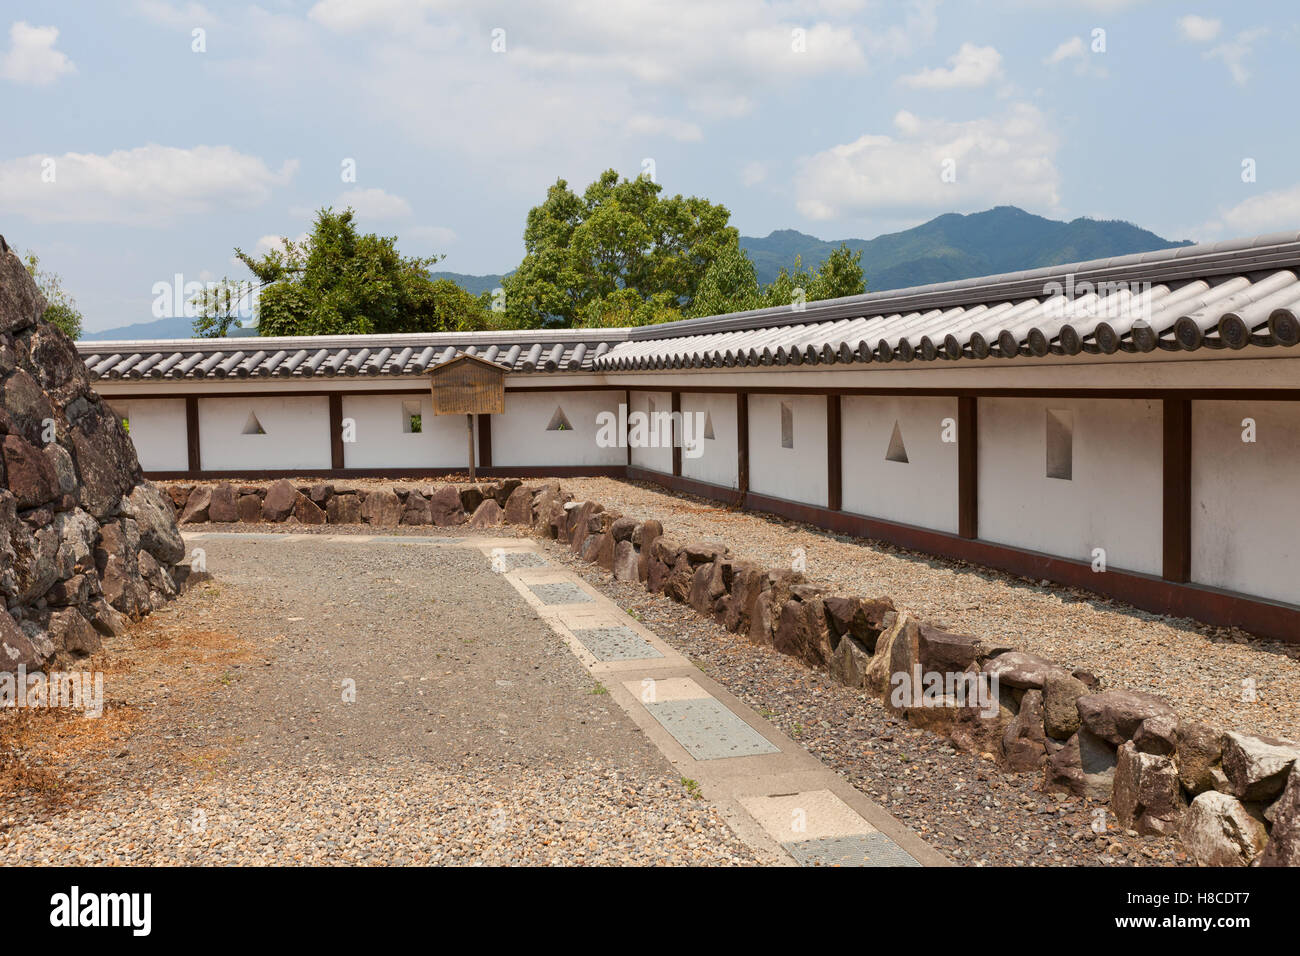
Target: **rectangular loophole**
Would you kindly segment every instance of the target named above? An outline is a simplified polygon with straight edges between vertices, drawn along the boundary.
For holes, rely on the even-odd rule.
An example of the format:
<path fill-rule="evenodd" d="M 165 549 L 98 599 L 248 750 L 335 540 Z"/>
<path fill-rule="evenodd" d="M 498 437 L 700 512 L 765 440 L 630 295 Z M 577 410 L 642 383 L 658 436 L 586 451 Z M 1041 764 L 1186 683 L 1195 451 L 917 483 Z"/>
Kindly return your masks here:
<path fill-rule="evenodd" d="M 402 418 L 403 432 L 409 434 L 418 434 L 422 432 L 422 414 L 421 401 L 402 401 Z"/>
<path fill-rule="evenodd" d="M 780 402 L 780 409 L 781 431 L 781 444 L 783 448 L 793 449 L 794 445 L 793 422 L 793 413 L 792 404 L 788 402 Z"/>
<path fill-rule="evenodd" d="M 1072 481 L 1073 411 L 1047 409 L 1046 414 L 1046 477 Z"/>

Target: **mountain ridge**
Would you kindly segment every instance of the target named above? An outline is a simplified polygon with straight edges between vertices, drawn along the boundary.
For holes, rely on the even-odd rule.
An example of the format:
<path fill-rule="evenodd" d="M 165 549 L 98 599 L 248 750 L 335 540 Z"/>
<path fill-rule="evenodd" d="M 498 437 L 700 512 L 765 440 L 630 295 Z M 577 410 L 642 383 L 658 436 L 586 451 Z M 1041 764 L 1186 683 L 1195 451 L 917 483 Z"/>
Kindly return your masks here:
<path fill-rule="evenodd" d="M 1001 206 L 971 214 L 946 213 L 908 230 L 862 239 L 826 240 L 792 229 L 774 230 L 765 237 L 740 237 L 740 244 L 754 263 L 760 284 L 773 282 L 782 267 L 792 268 L 798 255 L 804 268 L 815 268 L 842 243 L 861 255 L 868 291 L 880 291 L 1190 245 L 1190 240 L 1171 241 L 1127 221 L 1079 217 L 1069 221 L 1051 220 L 1012 206 Z M 84 334 L 83 340 L 147 338 L 192 338 L 191 319 L 174 317 Z M 503 274 L 477 275 L 442 271 L 430 273 L 434 278 L 449 278 L 474 295 L 499 287 Z M 238 335 L 253 335 L 252 329 L 241 329 Z"/>

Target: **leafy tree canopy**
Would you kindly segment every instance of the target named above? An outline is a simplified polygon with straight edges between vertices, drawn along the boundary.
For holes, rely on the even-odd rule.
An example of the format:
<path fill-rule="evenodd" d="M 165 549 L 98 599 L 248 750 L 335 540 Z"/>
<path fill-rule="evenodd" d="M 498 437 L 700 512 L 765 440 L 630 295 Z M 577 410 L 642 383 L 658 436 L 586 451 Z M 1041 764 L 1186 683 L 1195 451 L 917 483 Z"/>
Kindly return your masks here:
<path fill-rule="evenodd" d="M 852 252 L 842 243 L 822 263 L 816 271 L 803 269 L 800 257 L 796 256 L 793 270 L 782 269 L 774 281 L 760 289 L 753 264 L 743 250 L 727 251 L 713 262 L 701 281 L 699 293 L 689 314 L 693 317 L 762 308 L 794 305 L 799 302 L 809 302 L 860 294 L 866 290 L 860 262 L 861 252 Z"/>
<path fill-rule="evenodd" d="M 648 178 L 621 179 L 614 170 L 607 170 L 578 197 L 561 178 L 549 189 L 545 202 L 529 211 L 524 234 L 525 256 L 518 269 L 503 280 L 508 324 L 518 327 L 610 325 L 624 323 L 640 324 L 680 317 L 693 303 L 701 277 L 724 250 L 738 248 L 739 231 L 728 225 L 730 214 L 726 207 L 695 197 L 661 197 L 662 187 Z"/>
<path fill-rule="evenodd" d="M 318 211 L 310 234 L 301 243 L 287 239 L 258 259 L 236 247 L 235 255 L 259 280 L 258 327 L 261 336 L 460 331 L 484 328 L 488 320 L 481 301 L 448 279 L 431 279 L 428 269 L 442 257 L 403 257 L 396 248 L 397 238 L 358 233 L 351 207 L 339 213 L 328 207 Z M 235 322 L 228 307 L 229 300 L 220 287 L 199 297 L 200 316 L 195 320 L 195 333 L 206 336 L 224 335 Z"/>
<path fill-rule="evenodd" d="M 39 266 L 39 257 L 33 252 L 29 251 L 23 259 L 25 267 L 46 299 L 48 306 L 43 316 L 45 320 L 58 327 L 74 340 L 80 337 L 82 330 L 83 315 L 77 307 L 74 299 L 63 287 L 61 275 L 41 270 Z"/>

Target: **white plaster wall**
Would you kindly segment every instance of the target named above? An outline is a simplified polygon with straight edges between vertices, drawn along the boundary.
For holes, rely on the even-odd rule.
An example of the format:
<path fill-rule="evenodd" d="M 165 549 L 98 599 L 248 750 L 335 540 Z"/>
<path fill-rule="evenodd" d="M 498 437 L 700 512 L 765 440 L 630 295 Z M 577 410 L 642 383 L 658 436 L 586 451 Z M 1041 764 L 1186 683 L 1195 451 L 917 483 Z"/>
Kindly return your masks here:
<path fill-rule="evenodd" d="M 1192 472 L 1191 577 L 1194 582 L 1300 605 L 1300 577 L 1296 574 L 1300 553 L 1300 512 L 1294 505 L 1300 498 L 1300 402 L 1209 402 L 1192 404 Z M 1243 420 L 1250 417 L 1255 423 L 1255 443 L 1242 442 Z"/>
<path fill-rule="evenodd" d="M 794 395 L 750 394 L 749 399 L 749 426 L 750 490 L 756 493 L 824 507 L 827 503 L 826 398 L 821 395 Z M 782 447 L 780 409 L 782 401 L 792 403 L 794 448 Z"/>
<path fill-rule="evenodd" d="M 672 449 L 670 445 L 664 444 L 659 447 L 634 447 L 630 448 L 631 462 L 633 466 L 668 474 L 672 474 Z M 656 414 L 672 411 L 672 398 L 670 392 L 645 392 L 631 391 L 629 412 L 648 413 L 649 401 L 653 398 Z"/>
<path fill-rule="evenodd" d="M 692 458 L 683 447 L 682 460 L 682 473 L 685 477 L 728 488 L 738 488 L 737 409 L 736 395 L 727 393 L 682 393 L 681 400 L 682 417 L 699 414 L 698 424 L 692 426 L 699 441 L 700 456 Z M 714 439 L 704 439 L 704 423 L 711 420 Z"/>
<path fill-rule="evenodd" d="M 841 402 L 842 467 L 842 506 L 848 512 L 954 533 L 958 530 L 958 444 L 943 441 L 944 419 L 952 419 L 951 435 L 956 435 L 957 401 L 951 398 L 899 398 L 868 396 L 843 396 Z M 907 463 L 887 460 L 886 455 L 896 421 L 909 459 Z"/>
<path fill-rule="evenodd" d="M 441 468 L 462 470 L 467 466 L 468 448 L 466 420 L 463 415 L 434 416 L 429 394 L 379 395 L 345 394 L 342 400 L 342 416 L 345 423 L 350 417 L 355 423 L 354 442 L 344 442 L 344 463 L 346 468 Z M 405 402 L 419 402 L 422 430 L 416 434 L 403 431 Z"/>
<path fill-rule="evenodd" d="M 619 445 L 601 448 L 597 443 L 597 416 L 602 412 L 610 412 L 617 418 L 618 406 L 625 399 L 623 390 L 602 391 L 506 392 L 505 414 L 492 416 L 493 465 L 497 467 L 551 465 L 567 466 L 622 465 L 626 463 L 627 449 Z M 560 431 L 546 430 L 558 405 L 562 408 L 573 429 Z"/>
<path fill-rule="evenodd" d="M 1107 567 L 1154 574 L 1162 572 L 1162 410 L 1160 402 L 1135 400 L 1049 399 L 994 398 L 978 400 L 979 537 L 986 540 L 1091 563 L 1093 548 L 1105 548 Z M 1046 478 L 1046 409 L 1073 411 L 1072 480 Z"/>
<path fill-rule="evenodd" d="M 147 472 L 184 471 L 188 470 L 188 440 L 184 399 L 136 400 L 116 399 L 109 402 L 110 406 L 129 420 L 130 436 L 135 446 L 142 469 Z"/>
<path fill-rule="evenodd" d="M 289 469 L 327 469 L 331 467 L 328 401 L 327 397 L 257 397 L 251 395 L 247 398 L 200 398 L 198 402 L 200 433 L 201 463 L 205 471 Z M 261 435 L 242 435 L 250 411 L 254 411 L 267 434 Z"/>

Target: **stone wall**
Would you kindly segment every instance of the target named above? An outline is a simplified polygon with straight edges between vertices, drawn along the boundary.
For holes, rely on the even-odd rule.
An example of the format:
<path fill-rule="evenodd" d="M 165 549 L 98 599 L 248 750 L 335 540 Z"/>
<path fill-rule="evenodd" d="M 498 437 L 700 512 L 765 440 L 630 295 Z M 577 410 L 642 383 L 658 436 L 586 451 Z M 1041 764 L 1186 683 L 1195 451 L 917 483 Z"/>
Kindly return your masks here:
<path fill-rule="evenodd" d="M 976 636 L 951 633 L 913 618 L 886 597 L 866 597 L 827 590 L 793 570 L 765 568 L 736 558 L 727 550 L 679 539 L 657 522 L 613 513 L 596 501 L 575 501 L 556 484 L 527 485 L 515 479 L 464 488 L 445 484 L 429 495 L 408 489 L 338 490 L 327 484 L 296 486 L 283 479 L 271 485 L 172 486 L 167 491 L 181 512 L 181 522 L 225 521 L 493 527 L 505 523 L 531 526 L 533 533 L 564 542 L 584 560 L 600 565 L 618 580 L 639 585 L 691 607 L 734 632 L 827 671 L 839 682 L 879 697 L 898 715 L 1014 772 L 1041 774 L 1044 788 L 1066 791 L 1110 808 L 1123 826 L 1145 834 L 1177 835 L 1197 862 L 1207 865 L 1300 865 L 1300 744 L 1224 731 L 1179 718 L 1164 699 L 1138 691 L 1102 687 L 1094 676 Z M 921 701 L 900 701 L 894 693 L 899 675 L 996 677 L 997 697 L 981 706 L 943 689 Z"/>
<path fill-rule="evenodd" d="M 35 669 L 95 652 L 102 637 L 119 632 L 126 616 L 144 615 L 176 595 L 184 549 L 169 502 L 142 476 L 133 445 L 121 425 L 92 389 L 84 365 L 67 335 L 40 318 L 47 305 L 20 260 L 0 236 L 0 589 L 8 614 L 0 614 L 0 670 Z"/>

